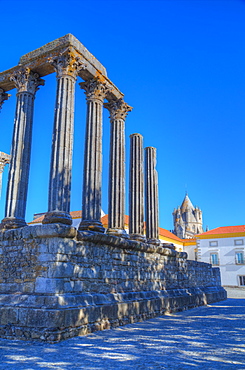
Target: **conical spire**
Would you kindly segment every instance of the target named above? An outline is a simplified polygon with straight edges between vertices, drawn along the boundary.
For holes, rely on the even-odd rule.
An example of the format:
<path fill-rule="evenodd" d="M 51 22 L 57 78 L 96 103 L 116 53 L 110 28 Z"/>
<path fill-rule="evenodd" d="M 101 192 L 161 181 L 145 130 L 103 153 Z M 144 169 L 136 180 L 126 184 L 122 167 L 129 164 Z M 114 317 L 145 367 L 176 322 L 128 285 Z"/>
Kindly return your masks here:
<path fill-rule="evenodd" d="M 182 213 L 186 211 L 188 209 L 194 210 L 194 207 L 189 198 L 187 192 L 185 196 L 185 197 L 180 208 L 181 208 Z"/>

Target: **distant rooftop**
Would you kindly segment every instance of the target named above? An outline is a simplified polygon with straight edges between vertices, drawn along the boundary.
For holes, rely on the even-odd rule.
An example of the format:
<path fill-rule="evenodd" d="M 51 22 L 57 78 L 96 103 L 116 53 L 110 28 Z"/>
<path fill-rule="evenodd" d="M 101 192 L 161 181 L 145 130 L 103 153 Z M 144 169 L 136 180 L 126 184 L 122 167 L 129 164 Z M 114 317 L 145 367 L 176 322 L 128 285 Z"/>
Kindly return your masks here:
<path fill-rule="evenodd" d="M 198 235 L 198 237 L 200 236 L 220 234 L 238 233 L 245 233 L 245 225 L 239 225 L 237 226 L 229 226 L 219 227 L 208 231 Z"/>

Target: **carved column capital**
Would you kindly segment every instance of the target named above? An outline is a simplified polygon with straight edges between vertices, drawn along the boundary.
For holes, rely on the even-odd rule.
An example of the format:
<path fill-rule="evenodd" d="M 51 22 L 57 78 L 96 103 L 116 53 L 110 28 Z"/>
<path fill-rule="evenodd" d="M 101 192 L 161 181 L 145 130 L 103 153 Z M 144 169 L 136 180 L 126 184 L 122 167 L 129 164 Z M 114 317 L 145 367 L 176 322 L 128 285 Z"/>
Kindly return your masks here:
<path fill-rule="evenodd" d="M 50 64 L 52 64 L 57 74 L 57 78 L 62 78 L 60 77 L 68 76 L 72 77 L 76 79 L 77 75 L 79 71 L 86 68 L 86 65 L 79 56 L 76 55 L 71 49 L 67 49 L 56 57 L 52 58 L 49 59 Z"/>
<path fill-rule="evenodd" d="M 128 112 L 132 111 L 133 107 L 129 106 L 126 102 L 125 104 L 124 100 L 121 98 L 117 100 L 113 100 L 107 103 L 104 103 L 104 107 L 109 110 L 110 114 L 110 118 L 111 120 L 120 119 L 125 120 L 127 116 Z"/>
<path fill-rule="evenodd" d="M 2 167 L 3 169 L 5 165 L 10 163 L 10 155 L 7 154 L 3 152 L 0 152 L 0 170 Z"/>
<path fill-rule="evenodd" d="M 104 98 L 105 99 L 107 92 L 108 94 L 109 89 L 106 85 L 97 78 L 93 78 L 89 80 L 81 83 L 79 83 L 80 87 L 85 90 L 86 97 L 88 101 L 91 100 L 98 100 L 103 103 Z"/>
<path fill-rule="evenodd" d="M 5 93 L 5 92 L 1 87 L 0 89 L 0 110 L 1 110 L 3 103 L 5 100 L 9 100 L 8 99 L 11 95 L 7 93 Z"/>
<path fill-rule="evenodd" d="M 32 72 L 29 68 L 24 68 L 14 73 L 10 78 L 10 80 L 14 82 L 15 86 L 17 89 L 18 93 L 27 92 L 33 95 L 35 95 L 36 91 L 39 90 L 38 86 L 42 86 L 46 83 L 43 79 L 39 78 L 39 74 L 37 73 Z"/>

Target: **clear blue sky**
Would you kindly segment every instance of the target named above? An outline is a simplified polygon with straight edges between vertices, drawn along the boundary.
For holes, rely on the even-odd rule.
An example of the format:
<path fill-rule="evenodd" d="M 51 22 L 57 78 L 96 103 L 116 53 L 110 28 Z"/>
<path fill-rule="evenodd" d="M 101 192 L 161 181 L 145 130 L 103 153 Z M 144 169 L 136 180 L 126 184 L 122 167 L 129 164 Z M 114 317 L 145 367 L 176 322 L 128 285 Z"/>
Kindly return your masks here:
<path fill-rule="evenodd" d="M 230 0 L 189 0 L 153 0 L 43 1 L 0 1 L 1 17 L 1 47 L 0 72 L 16 65 L 22 55 L 68 33 L 73 33 L 106 68 L 109 77 L 125 95 L 125 101 L 134 107 L 126 122 L 127 163 L 129 148 L 129 134 L 139 132 L 144 136 L 144 145 L 157 147 L 158 160 L 160 209 L 160 226 L 173 230 L 172 212 L 184 199 L 186 188 L 193 203 L 203 210 L 204 225 L 208 225 L 210 229 L 221 226 L 244 224 L 245 194 L 245 1 Z M 36 96 L 30 180 L 26 221 L 31 221 L 34 213 L 47 211 L 48 179 L 56 83 L 54 74 L 45 78 L 46 86 L 40 88 Z M 86 109 L 84 92 L 77 86 L 76 97 L 74 159 L 71 210 L 81 210 L 82 169 Z M 12 98 L 2 106 L 1 117 L 0 151 L 10 152 L 15 105 L 15 91 L 11 90 Z M 109 129 L 108 111 L 104 111 L 103 163 L 103 210 L 107 212 Z M 4 209 L 7 175 L 5 171 L 2 198 L 0 204 L 0 217 L 4 218 Z M 128 189 L 128 170 L 126 183 Z"/>

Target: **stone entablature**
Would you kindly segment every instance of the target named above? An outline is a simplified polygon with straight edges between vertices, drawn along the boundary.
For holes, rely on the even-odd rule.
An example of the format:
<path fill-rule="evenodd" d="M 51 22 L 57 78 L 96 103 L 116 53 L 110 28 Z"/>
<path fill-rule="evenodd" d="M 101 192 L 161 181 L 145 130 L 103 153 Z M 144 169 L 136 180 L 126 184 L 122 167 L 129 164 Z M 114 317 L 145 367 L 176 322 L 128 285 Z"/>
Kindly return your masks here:
<path fill-rule="evenodd" d="M 55 58 L 56 58 L 61 54 L 66 53 L 68 49 L 72 52 L 75 58 L 81 58 L 87 68 L 79 71 L 78 75 L 86 81 L 93 77 L 100 78 L 109 89 L 108 94 L 109 98 L 114 99 L 118 99 L 123 98 L 123 94 L 120 91 L 109 79 L 105 68 L 72 34 L 68 34 L 43 46 L 21 57 L 17 66 L 0 73 L 0 86 L 5 92 L 15 88 L 13 81 L 9 78 L 16 72 L 23 68 L 27 67 L 39 74 L 40 78 L 55 72 L 55 67 L 50 61 Z"/>

